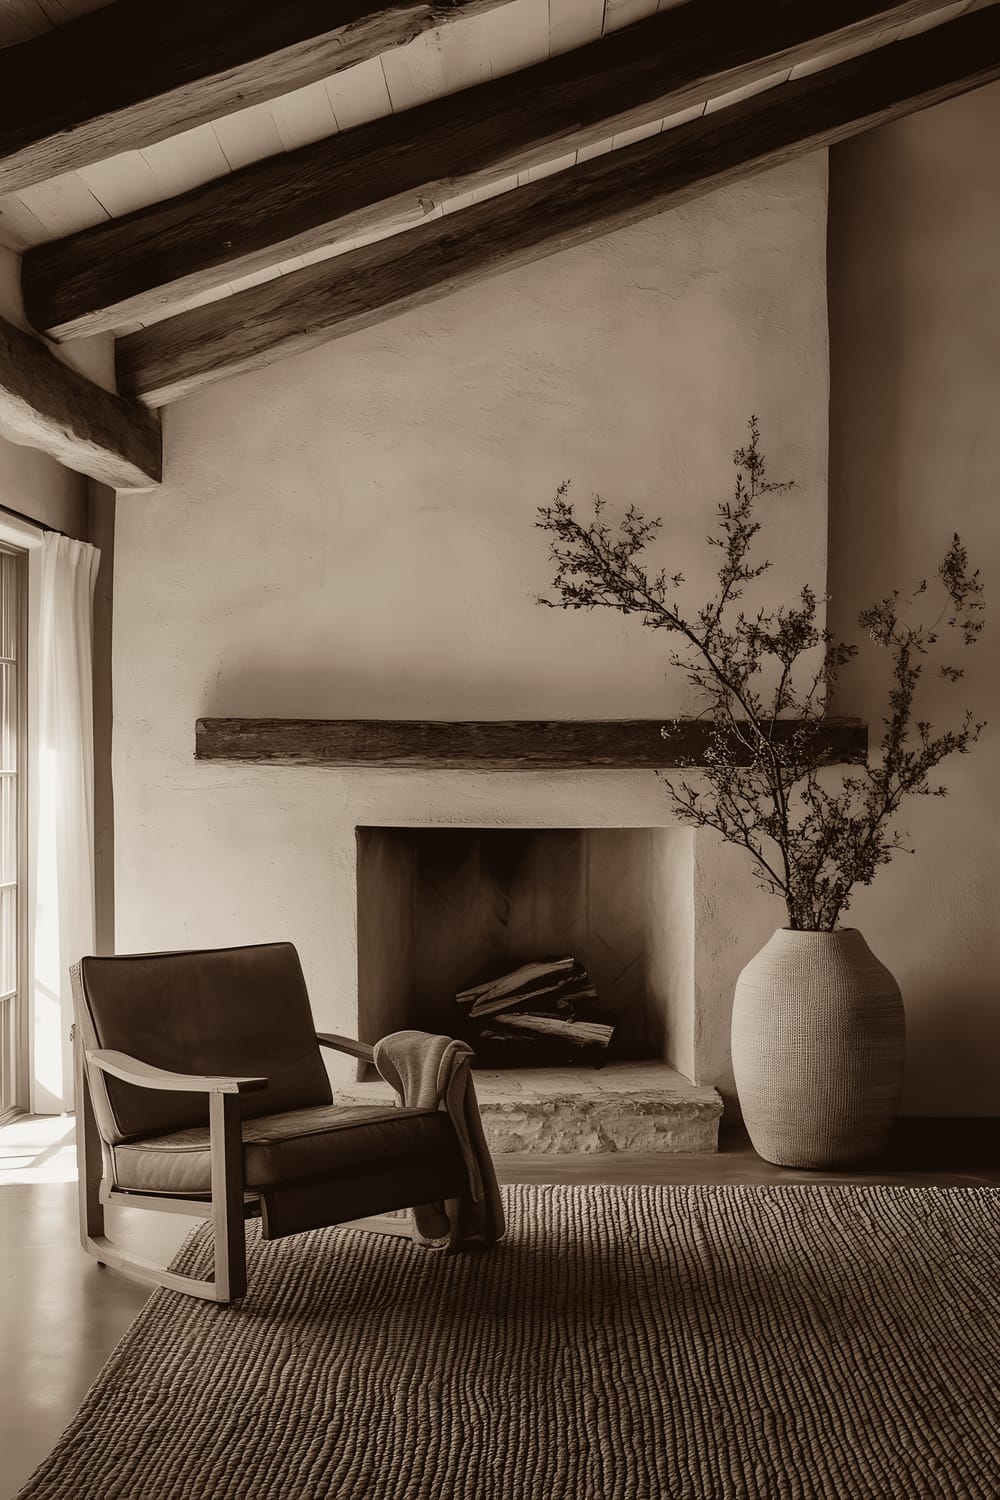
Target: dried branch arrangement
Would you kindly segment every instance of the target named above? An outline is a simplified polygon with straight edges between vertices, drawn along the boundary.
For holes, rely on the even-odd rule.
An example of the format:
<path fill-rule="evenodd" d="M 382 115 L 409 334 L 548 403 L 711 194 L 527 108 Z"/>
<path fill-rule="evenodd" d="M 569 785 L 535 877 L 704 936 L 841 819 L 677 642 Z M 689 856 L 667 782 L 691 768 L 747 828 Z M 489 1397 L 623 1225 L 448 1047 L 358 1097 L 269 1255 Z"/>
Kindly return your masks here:
<path fill-rule="evenodd" d="M 748 442 L 734 453 L 734 497 L 720 504 L 708 544 L 720 554 L 714 594 L 694 611 L 683 606 L 684 574 L 649 570 L 643 556 L 663 523 L 632 508 L 614 525 L 598 497 L 589 520 L 578 519 L 565 482 L 535 523 L 550 536 L 554 596 L 538 602 L 567 610 L 604 608 L 640 617 L 645 626 L 671 636 L 668 662 L 686 673 L 704 718 L 713 724 L 712 742 L 697 780 L 663 773 L 662 778 L 681 820 L 715 831 L 751 855 L 760 886 L 783 897 L 792 930 L 834 930 L 857 885 L 866 885 L 907 841 L 895 822 L 900 805 L 907 796 L 945 796 L 946 788 L 931 775 L 948 755 L 967 752 L 984 727 L 968 709 L 951 727 L 937 730 L 918 713 L 918 688 L 947 638 L 961 648 L 972 647 L 982 629 L 983 590 L 957 533 L 935 574 L 943 604 L 932 624 L 912 619 L 929 590 L 924 579 L 908 598 L 896 591 L 860 613 L 859 622 L 871 644 L 887 652 L 890 682 L 880 741 L 864 766 L 836 770 L 828 765 L 818 733 L 834 686 L 858 649 L 834 637 L 819 620 L 817 595 L 805 585 L 793 603 L 753 610 L 744 595 L 772 564 L 754 559 L 760 500 L 790 486 L 769 480 L 756 418 L 750 418 Z M 962 679 L 963 668 L 937 659 L 938 674 L 952 684 Z M 787 720 L 797 727 L 778 738 L 774 727 Z"/>

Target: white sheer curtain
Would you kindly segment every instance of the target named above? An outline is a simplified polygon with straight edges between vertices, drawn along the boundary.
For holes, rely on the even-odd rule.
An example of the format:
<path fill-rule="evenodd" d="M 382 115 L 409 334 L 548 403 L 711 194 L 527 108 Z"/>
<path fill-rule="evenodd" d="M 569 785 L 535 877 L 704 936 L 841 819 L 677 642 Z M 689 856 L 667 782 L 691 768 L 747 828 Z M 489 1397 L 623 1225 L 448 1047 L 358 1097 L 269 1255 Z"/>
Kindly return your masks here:
<path fill-rule="evenodd" d="M 49 532 L 40 550 L 35 675 L 37 702 L 36 806 L 34 859 L 33 1032 L 33 1109 L 42 1113 L 71 1109 L 73 1085 L 72 1051 L 68 1035 L 73 1018 L 68 969 L 84 954 L 93 951 L 95 938 L 92 666 L 93 600 L 100 553 L 90 545 Z"/>

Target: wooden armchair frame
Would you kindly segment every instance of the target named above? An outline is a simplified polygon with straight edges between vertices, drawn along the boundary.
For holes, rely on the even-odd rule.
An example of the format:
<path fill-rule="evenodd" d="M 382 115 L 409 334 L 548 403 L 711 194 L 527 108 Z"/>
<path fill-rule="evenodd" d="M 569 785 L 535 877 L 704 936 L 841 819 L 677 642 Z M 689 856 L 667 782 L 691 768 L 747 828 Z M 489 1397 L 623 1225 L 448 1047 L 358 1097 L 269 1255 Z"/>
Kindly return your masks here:
<path fill-rule="evenodd" d="M 261 1216 L 260 1199 L 244 1189 L 239 1095 L 265 1088 L 266 1077 L 215 1077 L 179 1074 L 153 1067 L 123 1052 L 85 1048 L 78 1023 L 74 1028 L 77 1123 L 78 1186 L 81 1242 L 85 1251 L 98 1261 L 142 1282 L 225 1304 L 242 1299 L 247 1288 L 244 1220 Z M 208 1094 L 210 1139 L 211 1191 L 207 1197 L 144 1193 L 117 1188 L 113 1180 L 109 1149 L 100 1137 L 90 1089 L 89 1069 L 96 1069 L 143 1089 Z M 214 1275 L 203 1280 L 174 1272 L 147 1257 L 121 1250 L 105 1233 L 104 1206 L 113 1203 L 209 1219 L 213 1225 Z M 330 1033 L 315 1033 L 318 1044 L 371 1063 L 374 1051 L 370 1045 Z M 382 1216 L 342 1221 L 374 1232 L 409 1236 L 409 1222 Z"/>

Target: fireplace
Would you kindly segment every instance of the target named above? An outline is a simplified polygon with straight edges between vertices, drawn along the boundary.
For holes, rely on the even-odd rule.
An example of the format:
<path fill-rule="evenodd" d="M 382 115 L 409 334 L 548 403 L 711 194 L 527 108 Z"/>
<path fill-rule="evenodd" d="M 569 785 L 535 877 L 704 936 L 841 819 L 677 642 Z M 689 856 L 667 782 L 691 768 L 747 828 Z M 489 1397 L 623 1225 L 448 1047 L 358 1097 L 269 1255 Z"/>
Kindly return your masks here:
<path fill-rule="evenodd" d="M 586 1016 L 615 1026 L 607 1061 L 666 1060 L 678 1016 L 690 1014 L 693 973 L 693 912 L 691 834 L 683 828 L 362 827 L 357 827 L 358 1025 L 365 1040 L 405 1027 L 465 1035 L 466 1013 L 456 1002 L 456 993 L 536 959 L 571 956 L 584 965 L 598 994 Z"/>

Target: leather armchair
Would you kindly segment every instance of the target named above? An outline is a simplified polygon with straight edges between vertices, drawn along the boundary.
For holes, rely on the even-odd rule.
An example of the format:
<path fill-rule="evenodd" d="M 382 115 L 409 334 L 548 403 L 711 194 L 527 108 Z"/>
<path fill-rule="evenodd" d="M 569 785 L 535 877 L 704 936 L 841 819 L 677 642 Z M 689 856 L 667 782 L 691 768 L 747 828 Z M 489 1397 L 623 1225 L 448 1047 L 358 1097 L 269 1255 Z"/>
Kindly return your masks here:
<path fill-rule="evenodd" d="M 290 943 L 227 949 L 83 959 L 73 968 L 81 1241 L 88 1254 L 134 1277 L 225 1304 L 241 1298 L 246 1290 L 245 1219 L 260 1216 L 264 1240 L 410 1207 L 462 1198 L 469 1190 L 469 1173 L 452 1118 L 444 1107 L 390 1108 L 335 1104 L 319 1048 L 324 1045 L 370 1062 L 371 1046 L 332 1034 L 316 1034 L 298 955 Z M 214 1277 L 199 1281 L 122 1250 L 105 1235 L 104 1206 L 116 1202 L 209 1218 L 214 1228 Z M 392 1233 L 409 1233 L 405 1220 L 368 1221 L 369 1227 Z"/>

